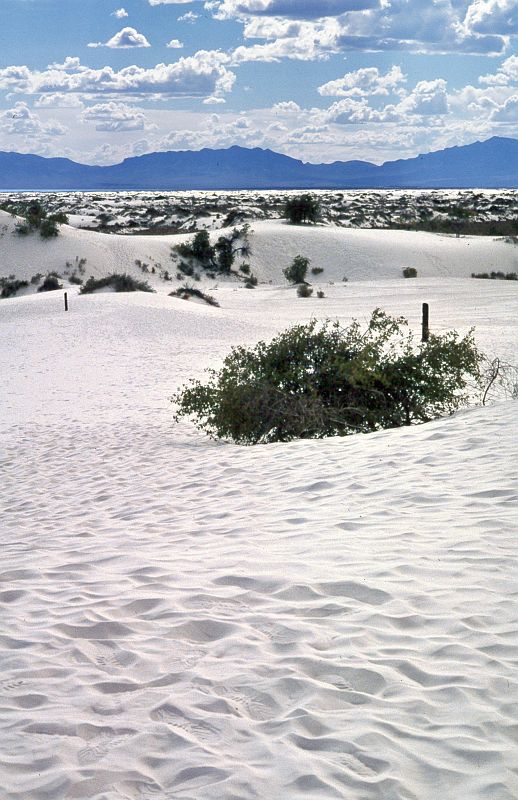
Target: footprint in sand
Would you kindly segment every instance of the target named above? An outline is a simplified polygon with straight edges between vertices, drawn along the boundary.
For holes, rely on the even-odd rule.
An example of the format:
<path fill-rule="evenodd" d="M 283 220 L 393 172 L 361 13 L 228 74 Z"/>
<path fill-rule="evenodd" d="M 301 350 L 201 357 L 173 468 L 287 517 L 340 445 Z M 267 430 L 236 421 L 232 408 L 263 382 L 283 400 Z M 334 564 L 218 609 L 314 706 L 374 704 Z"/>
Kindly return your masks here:
<path fill-rule="evenodd" d="M 0 693 L 8 693 L 13 691 L 17 691 L 21 688 L 28 685 L 26 680 L 20 679 L 7 679 L 0 682 Z"/>
<path fill-rule="evenodd" d="M 166 705 L 156 709 L 150 714 L 151 718 L 157 721 L 163 722 L 181 734 L 187 734 L 189 737 L 201 742 L 209 744 L 217 744 L 220 739 L 218 731 L 208 724 L 188 719 L 183 716 L 172 707 Z"/>
<path fill-rule="evenodd" d="M 277 624 L 271 623 L 261 623 L 254 626 L 257 630 L 265 635 L 274 643 L 285 644 L 292 643 L 297 640 L 298 637 L 296 632 Z"/>
<path fill-rule="evenodd" d="M 223 697 L 237 710 L 252 719 L 258 721 L 266 721 L 275 717 L 277 713 L 277 707 L 273 700 L 270 705 L 261 695 L 256 693 L 251 690 L 249 694 L 241 688 L 228 687 L 219 684 L 214 686 L 214 691 L 218 696 Z"/>
<path fill-rule="evenodd" d="M 196 665 L 201 658 L 206 654 L 202 649 L 188 646 L 183 643 L 175 642 L 171 645 L 171 651 L 167 656 L 167 661 L 168 667 L 172 670 L 182 671 L 180 670 L 191 668 Z"/>
<path fill-rule="evenodd" d="M 120 745 L 124 741 L 128 739 L 129 734 L 117 735 L 111 735 L 107 733 L 97 737 L 84 747 L 78 751 L 77 756 L 78 762 L 82 765 L 88 764 L 101 759 L 107 755 L 112 750 Z"/>
<path fill-rule="evenodd" d="M 129 666 L 135 659 L 134 655 L 128 652 L 117 652 L 119 653 L 101 654 L 96 656 L 95 659 L 96 663 L 101 667 L 107 668 L 120 666 L 121 667 Z"/>

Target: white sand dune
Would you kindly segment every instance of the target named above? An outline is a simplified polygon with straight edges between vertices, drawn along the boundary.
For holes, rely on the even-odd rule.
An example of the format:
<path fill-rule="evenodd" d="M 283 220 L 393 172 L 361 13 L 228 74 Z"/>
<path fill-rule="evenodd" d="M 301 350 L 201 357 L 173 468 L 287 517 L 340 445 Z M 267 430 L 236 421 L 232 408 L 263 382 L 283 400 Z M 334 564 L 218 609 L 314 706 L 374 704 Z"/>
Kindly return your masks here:
<path fill-rule="evenodd" d="M 284 800 L 344 798 L 355 800 L 514 800 L 518 795 L 518 584 L 517 402 L 472 409 L 430 424 L 368 435 L 244 448 L 208 440 L 186 423 L 174 426 L 168 397 L 177 386 L 219 362 L 232 345 L 269 337 L 290 323 L 314 315 L 365 319 L 376 304 L 409 317 L 417 328 L 421 301 L 430 300 L 435 329 L 476 327 L 481 346 L 509 360 L 517 345 L 516 284 L 431 277 L 416 281 L 383 280 L 325 286 L 326 299 L 297 300 L 293 289 L 272 286 L 250 291 L 230 285 L 215 291 L 222 308 L 195 305 L 160 294 L 78 296 L 70 289 L 70 312 L 63 312 L 61 292 L 5 300 L 0 303 L 2 562 L 0 569 L 0 750 L 1 800 Z M 256 258 L 270 259 L 265 238 Z M 51 248 L 69 241 L 67 229 Z M 108 253 L 112 240 L 100 237 Z"/>
<path fill-rule="evenodd" d="M 518 246 L 504 240 L 478 236 L 460 237 L 422 232 L 293 226 L 280 221 L 253 222 L 251 240 L 252 255 L 249 261 L 253 272 L 261 282 L 284 283 L 283 271 L 298 253 L 310 258 L 312 267 L 325 269 L 318 279 L 324 281 L 340 281 L 345 277 L 352 280 L 370 280 L 384 278 L 400 278 L 404 267 L 416 267 L 420 277 L 448 277 L 467 278 L 473 272 L 518 271 Z M 54 270 L 62 274 L 68 262 L 86 258 L 86 275 L 98 277 L 115 272 L 125 272 L 143 277 L 134 261 L 139 260 L 153 266 L 160 265 L 174 276 L 176 272 L 175 262 L 171 259 L 171 247 L 179 242 L 191 239 L 192 235 L 158 236 L 107 234 L 62 226 L 58 238 L 44 241 L 36 234 L 21 236 L 14 232 L 15 219 L 0 210 L 0 244 L 2 248 L 0 275 L 14 274 L 19 278 L 28 279 L 36 273 Z M 145 276 L 155 288 L 164 288 L 164 282 L 154 275 Z M 213 240 L 222 233 L 218 231 L 211 234 Z"/>

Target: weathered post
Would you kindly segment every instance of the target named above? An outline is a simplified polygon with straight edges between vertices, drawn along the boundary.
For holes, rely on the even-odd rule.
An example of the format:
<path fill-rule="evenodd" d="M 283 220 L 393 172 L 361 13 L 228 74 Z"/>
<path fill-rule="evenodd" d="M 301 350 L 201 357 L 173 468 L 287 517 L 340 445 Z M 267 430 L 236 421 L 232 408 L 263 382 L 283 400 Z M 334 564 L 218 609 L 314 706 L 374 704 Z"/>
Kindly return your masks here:
<path fill-rule="evenodd" d="M 64 294 L 64 304 L 65 310 L 67 313 L 68 309 L 68 294 L 66 291 Z"/>
<path fill-rule="evenodd" d="M 422 308 L 422 342 L 427 342 L 429 339 L 429 307 L 428 303 L 423 303 Z"/>

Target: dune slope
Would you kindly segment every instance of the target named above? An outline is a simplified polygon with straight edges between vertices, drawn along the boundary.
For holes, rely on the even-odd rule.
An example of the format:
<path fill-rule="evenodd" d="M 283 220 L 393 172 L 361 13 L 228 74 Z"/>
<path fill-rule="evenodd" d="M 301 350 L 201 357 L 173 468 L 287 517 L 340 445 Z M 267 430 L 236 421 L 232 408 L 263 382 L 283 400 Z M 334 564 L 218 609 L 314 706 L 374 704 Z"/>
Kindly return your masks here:
<path fill-rule="evenodd" d="M 369 280 L 400 278 L 404 267 L 416 267 L 420 277 L 445 277 L 468 278 L 472 272 L 518 271 L 518 246 L 490 237 L 461 237 L 421 232 L 343 228 L 328 226 L 291 226 L 282 221 L 271 220 L 253 222 L 250 240 L 252 254 L 248 261 L 260 282 L 285 283 L 283 271 L 298 253 L 311 259 L 311 266 L 323 269 L 319 281 L 340 281 L 345 277 L 352 280 Z M 160 270 L 168 270 L 176 283 L 177 263 L 171 257 L 171 248 L 179 242 L 191 239 L 191 235 L 159 236 L 108 234 L 62 226 L 58 238 L 44 241 L 36 233 L 23 237 L 15 233 L 15 219 L 0 210 L 0 242 L 2 249 L 0 264 L 0 276 L 14 275 L 18 278 L 28 279 L 37 272 L 43 273 L 54 270 L 63 275 L 67 262 L 73 266 L 77 259 L 86 259 L 85 275 L 99 277 L 115 272 L 125 272 L 143 278 L 136 260 L 157 268 L 156 275 L 144 275 L 154 288 L 165 291 L 171 284 L 158 278 Z M 214 241 L 223 231 L 215 231 L 210 235 Z"/>

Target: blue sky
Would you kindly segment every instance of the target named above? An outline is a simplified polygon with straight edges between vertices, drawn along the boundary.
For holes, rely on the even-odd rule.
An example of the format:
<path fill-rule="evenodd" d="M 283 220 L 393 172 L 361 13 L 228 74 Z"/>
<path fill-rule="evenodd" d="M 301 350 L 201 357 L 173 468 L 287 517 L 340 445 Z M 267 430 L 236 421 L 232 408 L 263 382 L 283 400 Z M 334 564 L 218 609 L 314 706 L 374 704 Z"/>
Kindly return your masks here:
<path fill-rule="evenodd" d="M 0 149 L 64 156 L 88 163 L 112 163 L 153 150 L 214 148 L 234 145 L 266 147 L 312 162 L 362 158 L 376 163 L 499 135 L 516 137 L 518 120 L 518 0 L 191 0 L 1 0 L 0 41 Z"/>

